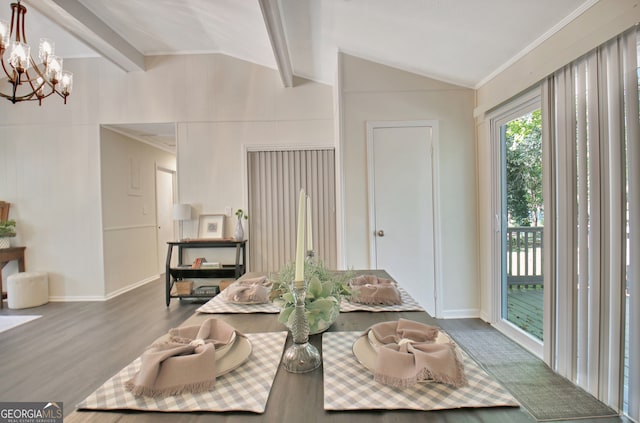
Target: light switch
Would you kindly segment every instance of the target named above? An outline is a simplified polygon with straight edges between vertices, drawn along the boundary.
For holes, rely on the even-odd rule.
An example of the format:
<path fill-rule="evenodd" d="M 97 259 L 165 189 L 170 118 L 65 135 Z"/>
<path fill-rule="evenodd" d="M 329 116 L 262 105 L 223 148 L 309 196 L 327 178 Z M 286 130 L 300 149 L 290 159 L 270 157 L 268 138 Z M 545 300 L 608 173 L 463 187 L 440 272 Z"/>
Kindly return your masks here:
<path fill-rule="evenodd" d="M 226 208 L 225 206 L 225 213 L 227 216 L 231 216 L 232 214 L 232 207 L 227 206 Z"/>

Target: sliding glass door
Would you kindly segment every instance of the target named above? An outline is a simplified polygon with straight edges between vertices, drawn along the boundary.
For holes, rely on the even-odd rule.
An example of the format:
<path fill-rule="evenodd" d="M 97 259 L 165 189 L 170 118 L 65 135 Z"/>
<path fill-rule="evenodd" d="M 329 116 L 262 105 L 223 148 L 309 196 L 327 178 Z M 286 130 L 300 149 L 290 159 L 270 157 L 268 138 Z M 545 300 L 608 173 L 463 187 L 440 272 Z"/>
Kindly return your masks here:
<path fill-rule="evenodd" d="M 542 269 L 544 210 L 542 194 L 542 142 L 541 113 L 538 107 L 500 125 L 500 135 L 502 170 L 502 244 L 501 311 L 503 319 L 539 341 L 543 342 L 543 295 L 544 285 Z"/>
<path fill-rule="evenodd" d="M 544 328 L 549 316 L 545 316 L 545 286 L 543 274 L 544 239 L 543 234 L 545 217 L 543 195 L 542 122 L 540 89 L 533 89 L 496 112 L 491 119 L 491 139 L 493 155 L 493 207 L 495 215 L 493 303 L 492 321 L 496 327 L 540 357 L 543 355 Z"/>

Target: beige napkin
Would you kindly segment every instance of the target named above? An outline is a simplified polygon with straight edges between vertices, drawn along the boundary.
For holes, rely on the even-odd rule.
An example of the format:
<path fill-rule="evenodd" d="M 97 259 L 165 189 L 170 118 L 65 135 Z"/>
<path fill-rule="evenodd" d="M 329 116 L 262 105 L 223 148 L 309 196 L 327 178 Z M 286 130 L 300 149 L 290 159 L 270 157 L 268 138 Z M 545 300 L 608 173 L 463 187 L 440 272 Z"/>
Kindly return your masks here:
<path fill-rule="evenodd" d="M 200 325 L 169 330 L 170 342 L 152 344 L 141 356 L 141 368 L 132 379 L 125 383 L 125 387 L 135 395 L 140 396 L 161 397 L 186 393 L 194 393 L 212 390 L 215 386 L 216 374 L 216 349 L 229 343 L 233 336 L 235 329 L 223 321 L 211 318 L 205 321 Z"/>
<path fill-rule="evenodd" d="M 362 275 L 352 279 L 349 283 L 351 294 L 350 301 L 355 303 L 368 304 L 395 305 L 402 304 L 401 296 L 399 291 L 396 286 L 395 282 L 389 279 L 379 278 L 374 275 Z"/>
<path fill-rule="evenodd" d="M 227 301 L 232 303 L 257 304 L 261 304 L 269 302 L 269 296 L 271 289 L 271 283 L 266 276 L 262 276 L 263 277 L 250 278 L 239 280 L 228 286 L 224 291 L 224 297 Z"/>
<path fill-rule="evenodd" d="M 378 349 L 374 375 L 374 380 L 387 385 L 401 388 L 411 386 L 419 381 L 426 380 L 431 380 L 457 387 L 467 386 L 467 382 L 462 362 L 458 358 L 454 343 L 440 344 L 433 343 L 438 335 L 439 328 L 405 319 L 396 321 L 380 323 L 372 326 L 366 331 L 365 336 L 370 330 L 383 345 Z"/>

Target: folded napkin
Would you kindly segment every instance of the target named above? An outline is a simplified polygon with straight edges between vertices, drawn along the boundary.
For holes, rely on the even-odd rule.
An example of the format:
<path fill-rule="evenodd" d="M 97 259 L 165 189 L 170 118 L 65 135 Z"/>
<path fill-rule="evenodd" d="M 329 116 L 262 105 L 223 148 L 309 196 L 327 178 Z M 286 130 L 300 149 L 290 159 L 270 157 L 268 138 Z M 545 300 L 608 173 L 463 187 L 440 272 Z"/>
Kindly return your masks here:
<path fill-rule="evenodd" d="M 171 329 L 169 333 L 170 341 L 161 343 L 156 343 L 147 348 L 141 357 L 141 368 L 132 379 L 125 383 L 125 388 L 137 396 L 162 397 L 187 393 L 194 393 L 212 390 L 215 386 L 216 376 L 216 349 L 228 344 L 231 340 L 235 331 L 233 327 L 221 320 L 212 318 L 205 321 L 199 326 Z"/>
<path fill-rule="evenodd" d="M 262 277 L 250 278 L 239 280 L 231 284 L 223 291 L 225 300 L 232 303 L 255 304 L 261 304 L 269 302 L 269 296 L 271 289 L 271 283 L 266 276 L 262 276 Z"/>
<path fill-rule="evenodd" d="M 352 279 L 349 283 L 351 294 L 350 301 L 355 303 L 368 304 L 397 305 L 402 304 L 401 296 L 395 282 L 389 279 L 379 278 L 374 275 L 362 275 Z"/>
<path fill-rule="evenodd" d="M 374 375 L 374 380 L 383 384 L 402 388 L 411 386 L 419 381 L 428 380 L 447 384 L 456 387 L 466 386 L 467 382 L 464 372 L 464 368 L 455 351 L 456 346 L 452 343 L 441 344 L 434 342 L 439 332 L 439 328 L 405 319 L 381 323 L 371 326 L 365 333 L 372 332 L 376 339 L 383 344 L 377 352 Z"/>

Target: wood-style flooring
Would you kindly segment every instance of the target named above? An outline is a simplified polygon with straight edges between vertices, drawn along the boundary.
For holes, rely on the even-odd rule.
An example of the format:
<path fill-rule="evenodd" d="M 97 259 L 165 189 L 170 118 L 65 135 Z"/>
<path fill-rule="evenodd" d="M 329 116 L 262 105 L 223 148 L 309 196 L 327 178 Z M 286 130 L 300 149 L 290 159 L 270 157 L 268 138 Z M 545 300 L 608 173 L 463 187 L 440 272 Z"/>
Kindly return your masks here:
<path fill-rule="evenodd" d="M 15 401 L 49 401 L 63 402 L 65 417 L 73 412 L 77 404 L 137 357 L 151 343 L 170 329 L 179 325 L 196 311 L 201 303 L 173 300 L 169 307 L 165 307 L 164 282 L 162 278 L 107 301 L 92 302 L 50 303 L 40 307 L 20 310 L 2 309 L 0 315 L 42 315 L 43 317 L 0 334 L 0 402 Z M 473 410 L 456 410 L 415 413 L 416 421 L 455 422 L 461 421 L 493 423 L 497 419 L 504 422 L 535 422 L 525 410 L 507 409 L 503 411 Z M 443 327 L 464 325 L 470 327 L 486 325 L 477 319 L 457 319 L 440 321 Z M 161 417 L 161 421 L 190 421 L 187 414 L 183 415 L 170 413 Z M 630 422 L 622 418 L 581 420 L 586 423 L 607 423 Z M 144 413 L 139 416 L 142 421 L 149 421 Z M 211 414 L 211 420 L 217 421 L 217 415 Z M 161 416 L 152 413 L 154 421 Z M 234 416 L 225 414 L 223 418 L 230 418 Z"/>
<path fill-rule="evenodd" d="M 200 304 L 184 301 L 172 300 L 169 308 L 165 307 L 164 288 L 164 279 L 159 279 L 105 302 L 56 302 L 33 308 L 14 310 L 8 309 L 6 301 L 0 315 L 42 315 L 43 317 L 4 332 L 0 333 L 0 401 L 63 402 L 65 415 L 71 413 L 79 402 L 137 357 L 154 340 L 188 318 Z"/>

